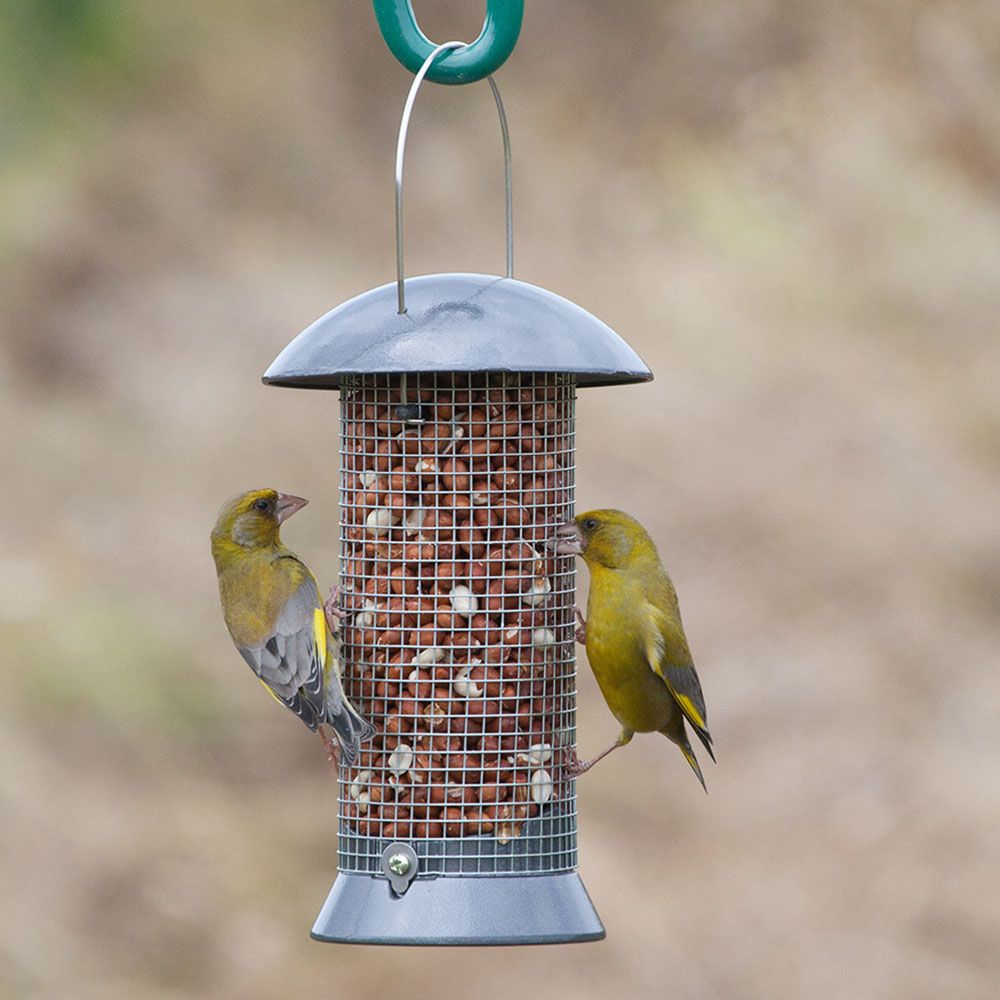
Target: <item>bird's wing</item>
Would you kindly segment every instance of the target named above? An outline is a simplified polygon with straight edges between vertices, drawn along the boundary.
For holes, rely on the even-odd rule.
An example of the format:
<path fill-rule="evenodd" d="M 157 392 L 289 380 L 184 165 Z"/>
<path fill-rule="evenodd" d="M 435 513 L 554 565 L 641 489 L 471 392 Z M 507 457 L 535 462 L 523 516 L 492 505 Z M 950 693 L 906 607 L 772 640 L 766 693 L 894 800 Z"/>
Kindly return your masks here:
<path fill-rule="evenodd" d="M 683 636 L 679 620 L 647 601 L 645 609 L 646 633 L 645 638 L 646 656 L 652 670 L 662 678 L 684 715 L 702 739 L 711 742 L 706 723 L 706 708 L 700 682 L 685 641 L 681 638 L 671 643 L 669 636 Z"/>
<path fill-rule="evenodd" d="M 302 718 L 306 725 L 313 729 L 324 719 L 324 668 L 327 651 L 327 631 L 317 586 L 312 575 L 307 575 L 288 600 L 278 617 L 274 633 L 262 644 L 254 647 L 238 646 L 242 655 L 261 680 L 278 699 Z"/>

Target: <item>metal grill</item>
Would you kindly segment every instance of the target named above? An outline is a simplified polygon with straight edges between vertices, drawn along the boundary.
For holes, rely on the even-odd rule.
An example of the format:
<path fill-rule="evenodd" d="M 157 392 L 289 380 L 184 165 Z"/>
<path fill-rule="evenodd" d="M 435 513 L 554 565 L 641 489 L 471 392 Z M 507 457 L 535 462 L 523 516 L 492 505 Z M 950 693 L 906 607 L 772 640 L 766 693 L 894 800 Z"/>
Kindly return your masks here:
<path fill-rule="evenodd" d="M 432 374 L 346 376 L 341 383 L 341 545 L 342 673 L 346 693 L 378 731 L 353 768 L 341 770 L 339 810 L 339 867 L 344 873 L 383 874 L 383 852 L 392 841 L 407 841 L 418 855 L 420 875 L 486 875 L 565 872 L 577 867 L 575 783 L 564 779 L 564 756 L 575 743 L 574 565 L 572 557 L 556 556 L 544 543 L 572 516 L 575 484 L 575 377 L 563 374 L 436 373 Z"/>

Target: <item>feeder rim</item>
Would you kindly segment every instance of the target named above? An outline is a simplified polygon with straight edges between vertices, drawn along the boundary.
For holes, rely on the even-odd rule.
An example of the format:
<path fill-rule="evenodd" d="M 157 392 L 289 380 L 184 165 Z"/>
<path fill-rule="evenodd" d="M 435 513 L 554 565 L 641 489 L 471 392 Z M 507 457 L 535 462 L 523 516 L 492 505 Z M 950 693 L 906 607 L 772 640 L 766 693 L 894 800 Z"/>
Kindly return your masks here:
<path fill-rule="evenodd" d="M 578 387 L 648 382 L 653 376 L 648 366 L 617 333 L 587 310 L 558 294 L 519 279 L 472 273 L 437 273 L 407 279 L 412 308 L 404 315 L 395 311 L 396 285 L 393 281 L 348 299 L 320 317 L 288 344 L 263 374 L 263 384 L 287 387 L 339 389 L 345 377 L 425 373 L 561 374 L 575 377 Z"/>
<path fill-rule="evenodd" d="M 367 376 L 383 376 L 404 375 L 416 377 L 447 374 L 518 375 L 561 375 L 590 377 L 585 381 L 577 382 L 577 389 L 627 385 L 653 381 L 653 374 L 639 375 L 629 372 L 600 373 L 601 381 L 594 381 L 592 371 L 581 372 L 568 370 L 564 367 L 523 369 L 506 368 L 484 369 L 461 369 L 453 367 L 419 369 L 367 369 L 363 371 L 347 371 L 317 375 L 308 373 L 298 374 L 291 372 L 271 378 L 262 375 L 261 381 L 264 385 L 282 388 L 340 390 L 345 387 L 330 380 Z"/>

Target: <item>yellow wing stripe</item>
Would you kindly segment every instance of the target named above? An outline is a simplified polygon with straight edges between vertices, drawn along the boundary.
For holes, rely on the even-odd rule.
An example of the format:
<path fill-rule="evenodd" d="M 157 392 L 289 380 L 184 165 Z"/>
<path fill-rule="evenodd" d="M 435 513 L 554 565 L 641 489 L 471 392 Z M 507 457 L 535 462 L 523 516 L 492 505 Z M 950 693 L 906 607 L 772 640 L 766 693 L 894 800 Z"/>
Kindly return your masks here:
<path fill-rule="evenodd" d="M 325 665 L 327 658 L 327 630 L 325 614 L 322 608 L 316 608 L 314 611 L 314 634 L 320 663 Z"/>
<path fill-rule="evenodd" d="M 285 705 L 285 703 L 268 685 L 262 678 L 258 678 L 259 681 L 268 693 L 274 700 L 280 704 Z"/>
<path fill-rule="evenodd" d="M 690 698 L 685 695 L 679 694 L 671 689 L 672 694 L 686 715 L 694 725 L 703 730 L 707 728 L 704 719 Z"/>

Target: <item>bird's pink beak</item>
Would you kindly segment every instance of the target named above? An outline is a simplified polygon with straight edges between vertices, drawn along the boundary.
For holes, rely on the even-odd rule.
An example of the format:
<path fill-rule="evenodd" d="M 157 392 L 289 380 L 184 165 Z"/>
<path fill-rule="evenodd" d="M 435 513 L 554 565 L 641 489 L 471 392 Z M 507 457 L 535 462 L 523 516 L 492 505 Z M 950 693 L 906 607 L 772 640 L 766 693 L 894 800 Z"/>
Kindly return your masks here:
<path fill-rule="evenodd" d="M 558 554 L 571 555 L 581 555 L 583 551 L 582 537 L 575 521 L 571 521 L 557 528 L 553 543 L 553 547 Z"/>
<path fill-rule="evenodd" d="M 279 524 L 283 523 L 285 520 L 308 503 L 307 499 L 287 494 L 279 493 L 277 497 L 276 510 L 276 518 Z"/>

